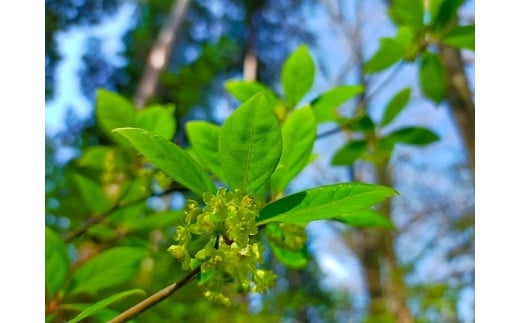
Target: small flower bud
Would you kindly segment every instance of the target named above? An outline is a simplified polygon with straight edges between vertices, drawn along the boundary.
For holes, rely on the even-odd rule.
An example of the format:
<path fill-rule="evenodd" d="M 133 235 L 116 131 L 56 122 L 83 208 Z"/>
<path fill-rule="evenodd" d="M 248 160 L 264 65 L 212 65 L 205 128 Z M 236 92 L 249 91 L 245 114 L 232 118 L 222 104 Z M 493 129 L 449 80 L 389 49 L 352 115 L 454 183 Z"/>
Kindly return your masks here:
<path fill-rule="evenodd" d="M 176 245 L 171 245 L 168 249 L 168 250 L 173 256 L 174 257 L 180 261 L 182 261 L 186 259 L 189 255 L 185 247 L 184 246 Z"/>

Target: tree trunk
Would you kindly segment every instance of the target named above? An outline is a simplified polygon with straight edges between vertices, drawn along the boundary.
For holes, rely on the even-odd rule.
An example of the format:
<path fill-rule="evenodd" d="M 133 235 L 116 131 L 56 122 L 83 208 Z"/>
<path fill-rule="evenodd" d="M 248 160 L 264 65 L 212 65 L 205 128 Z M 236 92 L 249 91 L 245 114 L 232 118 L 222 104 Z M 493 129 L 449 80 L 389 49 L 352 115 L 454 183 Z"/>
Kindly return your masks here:
<path fill-rule="evenodd" d="M 449 103 L 453 115 L 458 125 L 459 132 L 465 143 L 468 155 L 468 159 L 473 170 L 475 166 L 475 107 L 472 95 L 468 85 L 468 81 L 463 67 L 463 63 L 461 57 L 460 50 L 449 46 L 440 45 L 440 56 L 448 76 L 447 81 L 447 88 L 446 97 Z"/>
<path fill-rule="evenodd" d="M 407 298 L 407 287 L 404 280 L 404 276 L 397 260 L 394 244 L 395 238 L 394 233 L 389 230 L 382 230 L 380 237 L 380 248 L 382 248 L 382 259 L 387 270 L 387 275 L 384 286 L 388 309 L 396 321 L 400 323 L 410 323 L 414 321 L 409 308 L 406 302 Z M 378 165 L 377 171 L 380 184 L 391 187 L 394 185 L 388 170 L 388 161 L 382 165 Z M 392 200 L 388 199 L 381 203 L 380 212 L 390 218 Z"/>
<path fill-rule="evenodd" d="M 256 27 L 254 23 L 254 18 L 265 4 L 264 1 L 257 1 L 253 2 L 246 3 L 246 12 L 247 36 L 245 48 L 245 54 L 243 64 L 243 77 L 245 81 L 256 81 L 257 79 L 258 59 L 255 51 L 256 37 Z"/>
<path fill-rule="evenodd" d="M 393 317 L 394 322 L 405 323 L 414 322 L 406 301 L 406 285 L 397 261 L 394 246 L 394 236 L 389 230 L 383 229 L 364 229 L 364 235 L 365 247 L 360 254 L 361 261 L 365 271 L 365 279 L 370 296 L 369 317 L 373 317 L 376 321 L 388 317 Z M 359 69 L 359 79 L 364 88 L 367 89 L 369 85 L 363 70 L 363 54 L 361 44 L 361 34 L 359 28 L 355 28 L 353 34 L 354 39 L 359 44 L 355 48 L 356 58 Z M 388 186 L 392 184 L 388 173 L 387 172 L 388 160 L 381 165 L 376 166 L 377 177 L 380 184 Z M 386 200 L 380 205 L 380 213 L 391 219 L 391 200 Z M 364 91 L 358 105 L 359 109 L 365 110 L 368 105 L 369 96 Z M 388 276 L 383 277 L 382 267 L 386 267 Z M 351 172 L 355 175 L 354 166 Z"/>
<path fill-rule="evenodd" d="M 257 72 L 258 60 L 253 48 L 249 47 L 247 50 L 244 60 L 243 67 L 243 76 L 245 81 L 255 81 L 257 78 Z"/>
<path fill-rule="evenodd" d="M 166 68 L 168 64 L 170 55 L 179 37 L 183 21 L 192 0 L 177 0 L 172 4 L 169 16 L 164 26 L 161 30 L 155 42 L 148 55 L 145 70 L 138 86 L 137 92 L 134 98 L 134 103 L 137 109 L 143 108 L 149 98 L 154 95 L 161 74 Z"/>
<path fill-rule="evenodd" d="M 370 298 L 367 318 L 367 322 L 385 322 L 389 321 L 403 323 L 409 323 L 414 322 L 413 318 L 406 302 L 406 286 L 401 268 L 399 266 L 395 252 L 394 245 L 394 234 L 390 231 L 386 229 L 376 229 L 368 228 L 354 231 L 353 234 L 351 246 L 358 256 L 363 266 L 365 281 Z M 387 162 L 377 166 L 378 183 L 382 185 L 393 186 L 387 172 Z M 385 216 L 390 217 L 391 211 L 391 201 L 387 200 L 380 204 L 379 212 Z"/>
<path fill-rule="evenodd" d="M 356 244 L 352 246 L 358 256 L 363 268 L 364 279 L 369 296 L 368 318 L 372 318 L 374 319 L 382 316 L 387 313 L 381 279 L 381 250 L 379 240 L 380 242 L 380 230 L 374 229 L 360 229 L 352 232 Z"/>

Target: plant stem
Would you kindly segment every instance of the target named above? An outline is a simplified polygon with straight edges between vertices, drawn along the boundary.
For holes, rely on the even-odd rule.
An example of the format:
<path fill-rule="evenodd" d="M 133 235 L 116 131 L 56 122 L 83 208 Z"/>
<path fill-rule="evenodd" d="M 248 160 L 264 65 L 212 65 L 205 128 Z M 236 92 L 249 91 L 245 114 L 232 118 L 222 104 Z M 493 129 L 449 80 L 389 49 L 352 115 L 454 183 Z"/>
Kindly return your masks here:
<path fill-rule="evenodd" d="M 162 192 L 148 196 L 143 197 L 123 204 L 119 201 L 113 205 L 110 209 L 98 215 L 93 216 L 89 218 L 77 229 L 71 232 L 65 236 L 64 240 L 67 244 L 84 233 L 94 225 L 100 222 L 109 216 L 110 214 L 119 209 L 135 205 L 144 201 L 153 196 L 160 197 L 171 193 L 175 191 L 173 187 Z"/>
<path fill-rule="evenodd" d="M 96 224 L 100 222 L 117 209 L 121 207 L 122 206 L 118 203 L 117 203 L 108 210 L 99 215 L 93 216 L 89 218 L 77 229 L 71 232 L 65 236 L 64 240 L 65 244 L 70 242 L 84 233 L 91 227 Z"/>
<path fill-rule="evenodd" d="M 164 288 L 135 305 L 120 314 L 107 323 L 119 323 L 126 322 L 141 313 L 172 295 L 173 293 L 187 284 L 200 272 L 200 266 L 199 266 L 178 282 L 172 284 Z"/>

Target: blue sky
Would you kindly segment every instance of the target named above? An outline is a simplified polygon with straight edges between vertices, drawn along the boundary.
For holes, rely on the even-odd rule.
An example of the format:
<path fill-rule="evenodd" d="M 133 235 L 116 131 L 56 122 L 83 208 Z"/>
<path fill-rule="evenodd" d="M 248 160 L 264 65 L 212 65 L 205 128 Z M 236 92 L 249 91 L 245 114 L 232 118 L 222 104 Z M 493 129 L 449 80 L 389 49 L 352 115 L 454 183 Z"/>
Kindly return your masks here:
<path fill-rule="evenodd" d="M 96 37 L 101 39 L 102 49 L 109 61 L 116 66 L 120 66 L 125 63 L 120 54 L 124 49 L 124 44 L 121 39 L 122 34 L 129 28 L 132 21 L 132 17 L 135 7 L 129 3 L 122 6 L 113 18 L 105 20 L 105 22 L 97 26 L 88 28 L 75 28 L 66 32 L 59 32 L 56 37 L 59 45 L 58 49 L 63 56 L 63 60 L 58 65 L 56 73 L 56 90 L 55 97 L 50 101 L 46 103 L 45 115 L 46 131 L 49 135 L 53 135 L 63 129 L 67 110 L 72 109 L 77 116 L 82 119 L 88 118 L 92 113 L 92 105 L 83 95 L 79 87 L 78 77 L 77 73 L 81 66 L 81 57 L 86 47 L 86 42 L 89 37 Z"/>

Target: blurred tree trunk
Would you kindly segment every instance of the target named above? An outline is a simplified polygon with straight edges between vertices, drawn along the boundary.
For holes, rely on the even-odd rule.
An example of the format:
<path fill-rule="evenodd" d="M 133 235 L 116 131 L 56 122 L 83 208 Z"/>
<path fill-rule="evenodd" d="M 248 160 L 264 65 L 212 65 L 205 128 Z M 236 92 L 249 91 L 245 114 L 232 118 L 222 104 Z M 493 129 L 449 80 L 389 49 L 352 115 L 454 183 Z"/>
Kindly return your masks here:
<path fill-rule="evenodd" d="M 260 1 L 245 1 L 244 6 L 246 10 L 246 19 L 247 37 L 245 47 L 245 54 L 243 64 L 243 76 L 244 80 L 249 81 L 257 81 L 258 58 L 255 51 L 256 40 L 257 32 L 256 33 L 255 17 L 263 7 L 266 1 L 262 0 Z"/>
<path fill-rule="evenodd" d="M 397 261 L 394 246 L 394 234 L 386 229 L 365 228 L 367 229 L 356 229 L 350 232 L 351 236 L 347 237 L 350 246 L 357 255 L 363 267 L 364 279 L 369 297 L 368 313 L 366 318 L 366 322 L 394 322 L 405 323 L 414 322 L 406 301 L 406 287 L 403 275 Z M 363 35 L 361 31 L 363 21 L 357 19 L 360 15 L 362 2 L 355 2 L 356 19 L 352 27 L 348 25 L 341 9 L 341 2 L 337 1 L 336 6 L 328 5 L 329 14 L 350 40 L 353 45 L 354 62 L 356 67 L 358 81 L 365 89 L 369 88 L 368 80 L 363 70 L 364 57 L 363 52 Z M 392 186 L 387 170 L 389 159 L 376 166 L 377 180 L 382 185 Z M 370 96 L 363 92 L 357 101 L 355 115 L 366 113 L 366 108 L 369 104 Z M 391 218 L 391 202 L 387 201 L 380 206 L 380 213 Z M 353 165 L 348 171 L 353 181 L 362 181 Z"/>
<path fill-rule="evenodd" d="M 404 279 L 404 275 L 397 260 L 394 244 L 395 238 L 395 234 L 387 229 L 366 228 L 354 230 L 351 237 L 348 240 L 351 246 L 358 256 L 363 267 L 365 282 L 370 298 L 367 318 L 367 322 L 392 322 L 407 323 L 414 322 L 413 318 L 407 304 L 407 287 Z M 386 161 L 377 166 L 376 172 L 378 177 L 377 182 L 382 185 L 392 186 L 392 181 L 387 171 L 388 161 Z M 381 204 L 379 210 L 381 214 L 391 218 L 391 201 L 387 200 Z"/>
<path fill-rule="evenodd" d="M 414 322 L 411 312 L 407 304 L 407 288 L 402 270 L 399 265 L 394 247 L 395 233 L 387 229 L 369 228 L 352 230 L 347 240 L 350 246 L 356 253 L 362 265 L 365 283 L 369 296 L 369 304 L 367 318 L 367 322 L 394 322 L 405 323 Z M 392 181 L 387 171 L 388 161 L 377 166 L 378 184 L 392 187 Z M 380 204 L 379 213 L 391 219 L 391 201 L 388 200 Z"/>
<path fill-rule="evenodd" d="M 256 32 L 253 20 L 254 11 L 252 12 L 248 11 L 247 19 L 248 31 L 244 61 L 243 62 L 243 76 L 244 80 L 249 81 L 256 81 L 257 77 L 258 59 L 255 50 L 255 42 Z"/>
<path fill-rule="evenodd" d="M 167 66 L 169 61 L 170 55 L 180 35 L 182 23 L 190 6 L 191 0 L 177 0 L 172 3 L 170 13 L 153 46 L 150 51 L 146 62 L 146 66 L 142 77 L 139 83 L 137 92 L 134 98 L 134 103 L 138 110 L 143 108 L 149 98 L 153 96 L 156 90 L 160 76 Z"/>
<path fill-rule="evenodd" d="M 385 314 L 387 310 L 391 315 L 393 321 L 401 323 L 413 322 L 413 318 L 406 302 L 407 289 L 403 273 L 398 263 L 394 246 L 395 237 L 389 230 L 364 229 L 357 232 L 356 251 L 364 268 L 366 285 L 370 296 L 369 314 L 368 321 L 373 322 L 385 321 L 389 317 Z M 475 149 L 474 144 L 475 132 L 475 107 L 464 69 L 460 51 L 456 48 L 440 45 L 440 55 L 448 76 L 446 97 L 456 121 L 460 133 L 464 141 L 468 155 L 469 164 L 474 171 L 475 165 Z M 392 181 L 388 173 L 388 161 L 377 166 L 378 182 L 383 185 L 392 186 Z M 381 204 L 380 212 L 390 218 L 391 212 L 391 201 L 387 200 Z M 383 278 L 383 268 L 386 269 L 386 274 Z M 361 81 L 366 80 L 361 76 Z"/>
<path fill-rule="evenodd" d="M 387 305 L 389 310 L 392 314 L 396 322 L 408 323 L 414 321 L 409 308 L 406 302 L 407 298 L 407 287 L 404 278 L 404 274 L 398 262 L 394 246 L 395 238 L 394 232 L 387 230 L 381 230 L 380 237 L 380 246 L 382 249 L 382 259 L 387 270 L 387 276 L 384 285 L 385 293 L 387 297 Z M 388 171 L 389 160 L 377 168 L 379 183 L 386 186 L 393 187 L 393 182 Z M 380 208 L 381 213 L 391 219 L 392 200 L 388 199 L 381 203 Z"/>
<path fill-rule="evenodd" d="M 403 273 L 398 263 L 394 246 L 395 237 L 393 233 L 387 230 L 369 229 L 363 229 L 355 233 L 357 242 L 354 246 L 364 268 L 366 285 L 370 296 L 369 314 L 368 321 L 373 322 L 384 321 L 390 317 L 387 313 L 391 314 L 392 320 L 401 323 L 413 322 L 413 318 L 406 302 L 407 289 Z M 474 104 L 463 67 L 460 51 L 454 48 L 441 45 L 440 54 L 446 69 L 448 77 L 446 97 L 449 103 L 468 152 L 468 158 L 471 168 L 474 169 L 475 162 L 474 135 Z M 377 166 L 378 183 L 387 186 L 392 186 L 392 181 L 387 171 L 388 161 Z M 387 200 L 381 204 L 380 213 L 390 217 L 391 211 L 391 201 Z"/>
<path fill-rule="evenodd" d="M 246 52 L 243 65 L 243 74 L 244 80 L 249 81 L 255 81 L 257 78 L 257 72 L 258 60 L 253 48 L 249 47 Z"/>
<path fill-rule="evenodd" d="M 440 56 L 448 76 L 447 81 L 446 97 L 450 106 L 453 115 L 458 125 L 459 132 L 465 143 L 471 168 L 474 170 L 475 164 L 475 107 L 472 95 L 468 85 L 467 77 L 465 72 L 460 50 L 449 46 L 440 45 Z"/>

